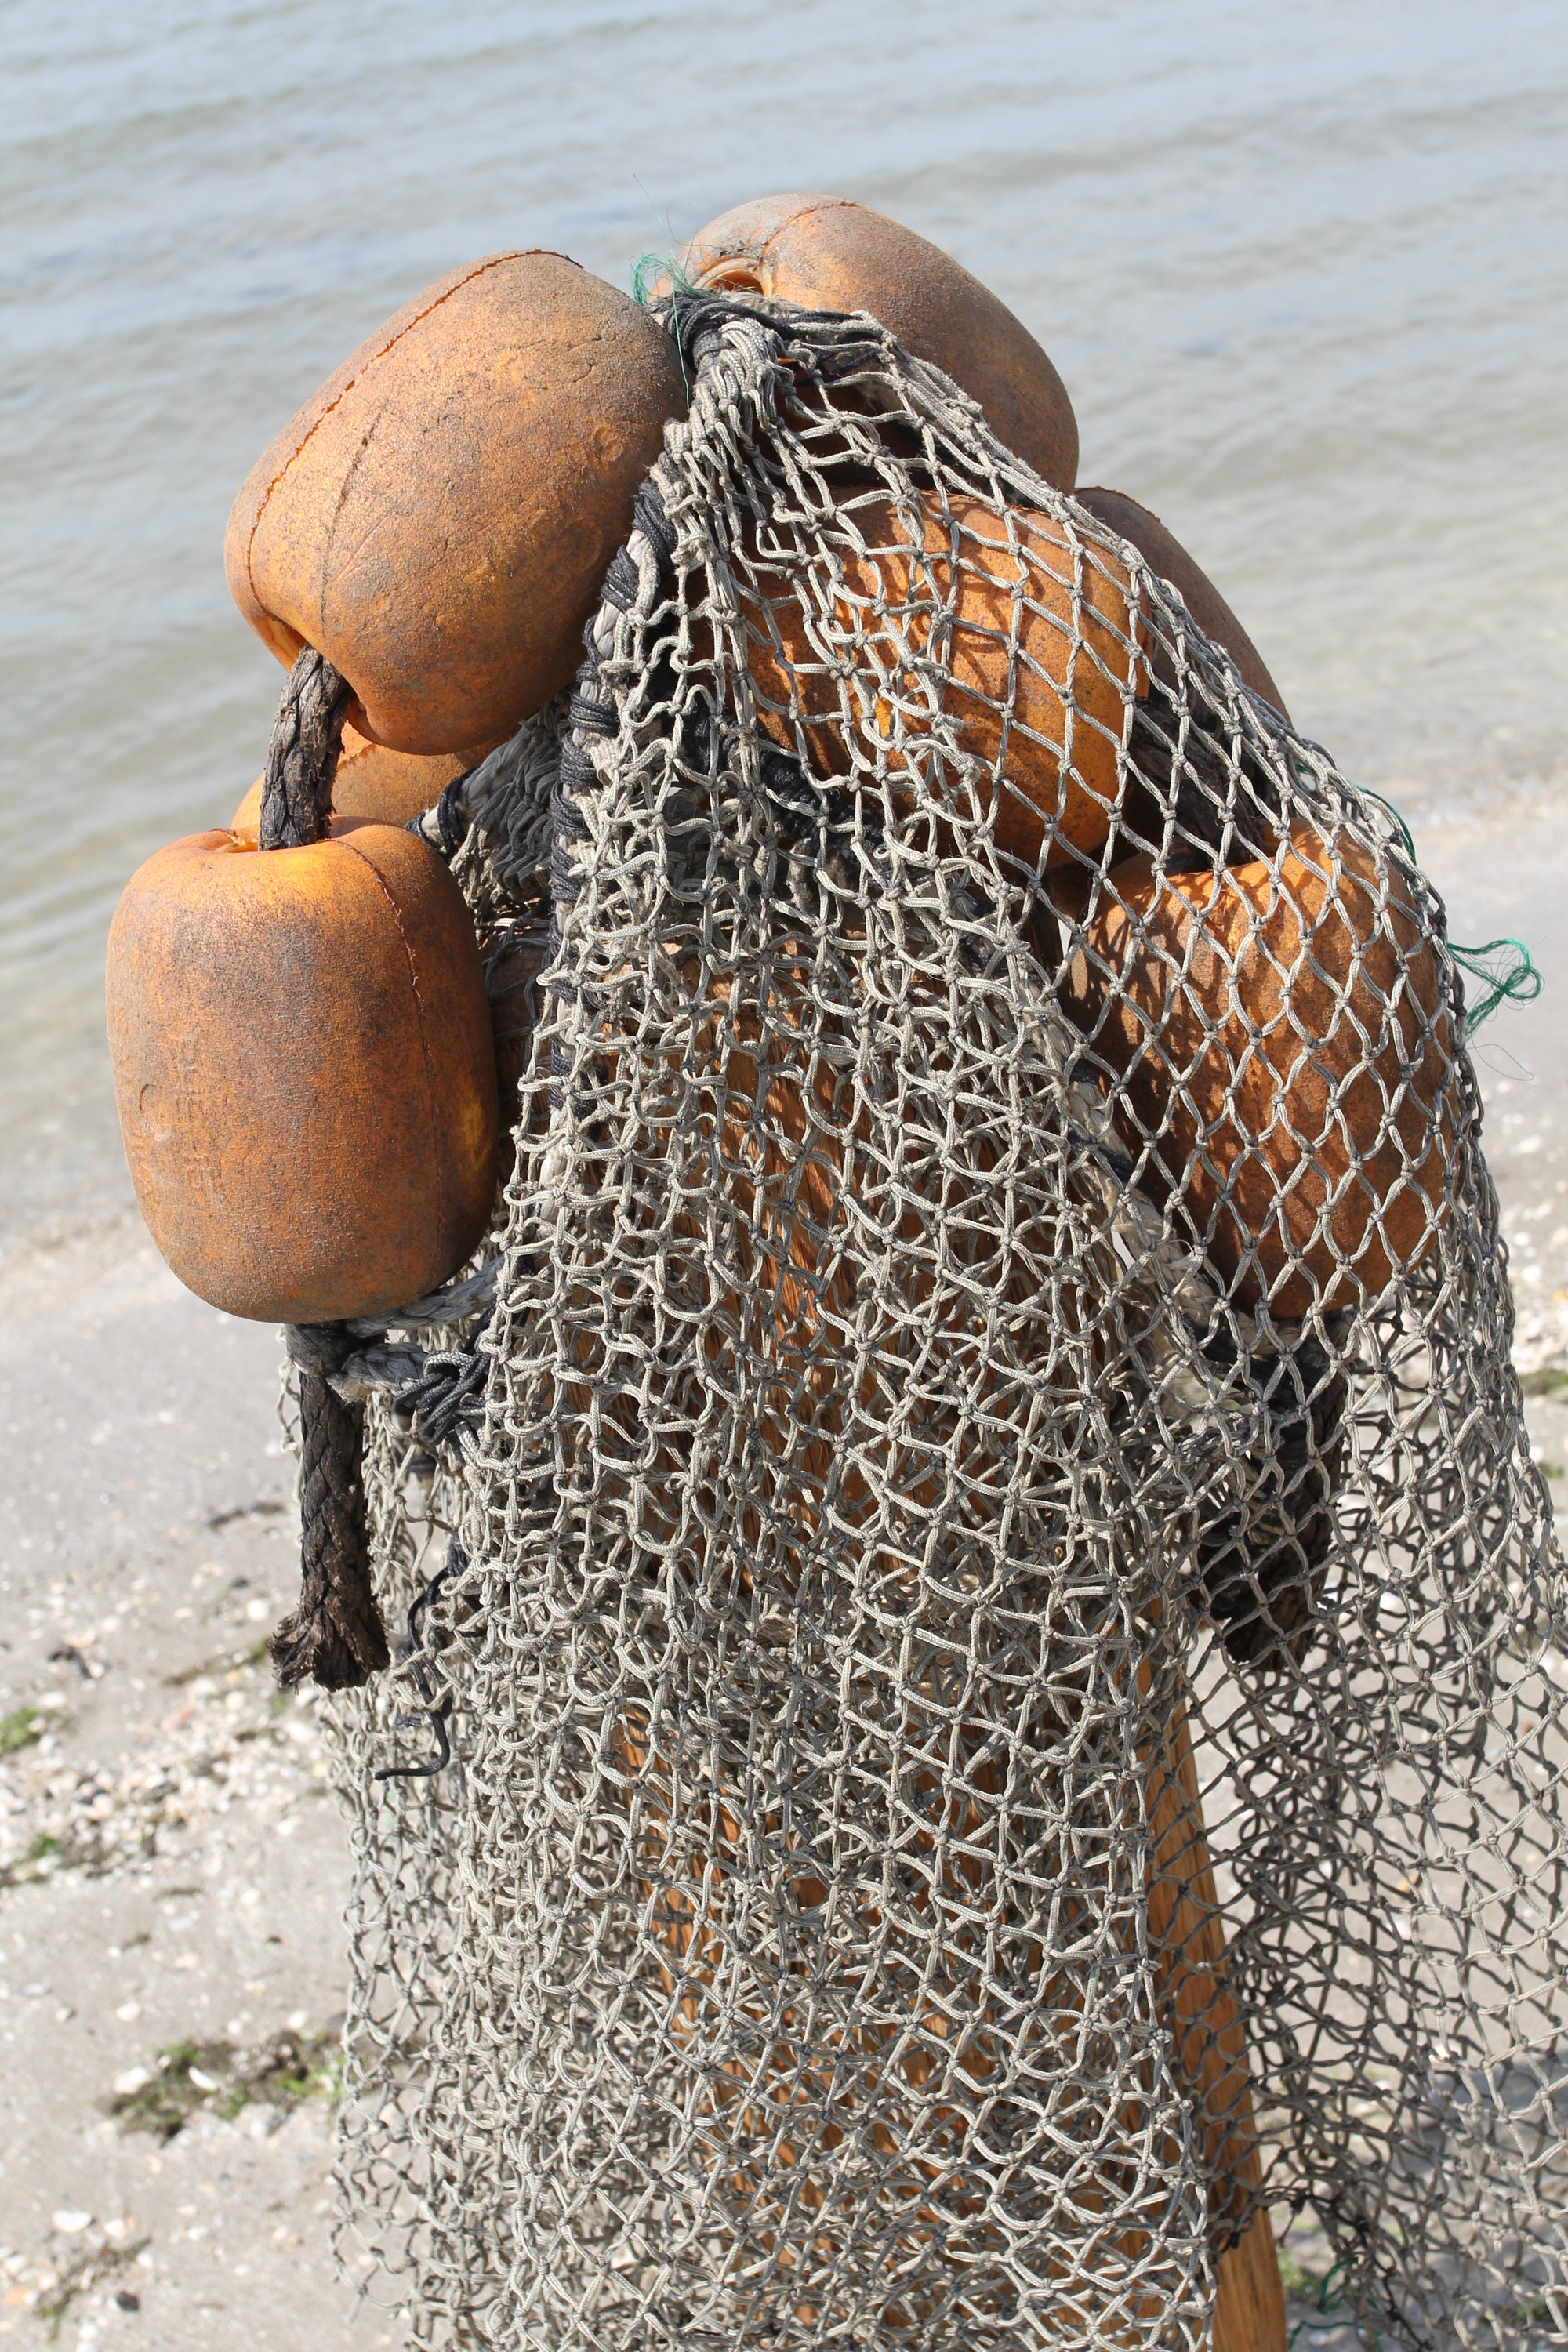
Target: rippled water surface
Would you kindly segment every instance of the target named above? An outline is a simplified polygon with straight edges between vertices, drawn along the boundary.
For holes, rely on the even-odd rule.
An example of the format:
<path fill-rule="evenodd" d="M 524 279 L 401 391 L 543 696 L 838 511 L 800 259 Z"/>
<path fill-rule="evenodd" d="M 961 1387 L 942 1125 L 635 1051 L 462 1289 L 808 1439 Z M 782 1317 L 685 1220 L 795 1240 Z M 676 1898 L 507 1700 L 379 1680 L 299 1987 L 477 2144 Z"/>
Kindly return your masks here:
<path fill-rule="evenodd" d="M 1093 9 L 879 0 L 554 9 L 320 0 L 314 5 L 15 1 L 2 8 L 5 357 L 0 462 L 5 924 L 0 942 L 0 1215 L 14 1233 L 95 1214 L 126 1198 L 100 1036 L 102 936 L 123 878 L 160 841 L 224 818 L 259 764 L 281 675 L 228 604 L 220 560 L 225 513 L 255 455 L 320 379 L 395 306 L 459 260 L 519 242 L 559 247 L 613 281 L 741 198 L 791 186 L 860 196 L 943 244 L 1002 293 L 1050 350 L 1076 402 L 1086 479 L 1121 487 L 1159 509 L 1238 607 L 1302 724 L 1366 781 L 1418 808 L 1563 779 L 1568 374 L 1568 10 L 1522 0 L 1463 5 L 1106 0 Z"/>

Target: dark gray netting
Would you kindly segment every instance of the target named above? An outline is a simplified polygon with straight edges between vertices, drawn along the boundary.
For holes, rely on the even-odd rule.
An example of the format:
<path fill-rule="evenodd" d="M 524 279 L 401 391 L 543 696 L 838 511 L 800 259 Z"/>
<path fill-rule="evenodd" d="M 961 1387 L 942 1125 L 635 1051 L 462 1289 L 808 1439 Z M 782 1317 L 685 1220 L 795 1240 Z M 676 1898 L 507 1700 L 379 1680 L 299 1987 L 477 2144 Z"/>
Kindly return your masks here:
<path fill-rule="evenodd" d="M 1511 1311 L 1443 912 L 1383 814 L 1253 693 L 1135 551 L 1001 449 L 970 401 L 875 325 L 726 299 L 679 302 L 690 394 L 607 578 L 575 698 L 531 720 L 424 820 L 475 905 L 521 1096 L 515 1158 L 491 1254 L 463 1290 L 366 1341 L 340 1384 L 370 1399 L 368 1455 L 383 1599 L 414 1613 L 398 1667 L 340 1711 L 358 1870 L 342 2168 L 352 2225 L 416 2343 L 576 2347 L 1205 2346 L 1220 2259 L 1264 2200 L 1320 2216 L 1365 2327 L 1408 2347 L 1566 2345 L 1562 1573 L 1508 1356 Z M 1052 779 L 1044 838 L 1007 778 Z"/>

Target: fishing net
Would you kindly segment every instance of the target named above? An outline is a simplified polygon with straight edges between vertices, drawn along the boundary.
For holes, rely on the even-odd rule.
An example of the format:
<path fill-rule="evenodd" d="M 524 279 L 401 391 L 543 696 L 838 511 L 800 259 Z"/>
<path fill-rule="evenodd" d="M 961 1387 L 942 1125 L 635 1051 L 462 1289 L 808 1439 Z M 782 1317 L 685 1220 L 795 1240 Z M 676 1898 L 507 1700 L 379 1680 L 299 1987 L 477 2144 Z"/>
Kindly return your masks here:
<path fill-rule="evenodd" d="M 963 394 L 866 319 L 680 296 L 668 311 L 691 388 L 606 577 L 575 693 L 531 720 L 421 820 L 473 905 L 517 1106 L 510 1171 L 489 1249 L 453 1291 L 360 1335 L 339 1391 L 363 1400 L 378 1590 L 407 1630 L 390 1674 L 339 1707 L 356 1867 L 342 2166 L 353 2258 L 420 2344 L 558 2347 L 1205 2346 L 1222 2261 L 1264 2204 L 1314 2214 L 1331 2241 L 1340 2292 L 1374 2338 L 1414 2347 L 1567 2345 L 1563 1578 L 1509 1360 L 1510 1303 L 1443 911 L 1384 814 L 1254 693 L 1133 549 L 1011 458 Z M 1042 826 L 1016 779 L 1049 782 Z"/>

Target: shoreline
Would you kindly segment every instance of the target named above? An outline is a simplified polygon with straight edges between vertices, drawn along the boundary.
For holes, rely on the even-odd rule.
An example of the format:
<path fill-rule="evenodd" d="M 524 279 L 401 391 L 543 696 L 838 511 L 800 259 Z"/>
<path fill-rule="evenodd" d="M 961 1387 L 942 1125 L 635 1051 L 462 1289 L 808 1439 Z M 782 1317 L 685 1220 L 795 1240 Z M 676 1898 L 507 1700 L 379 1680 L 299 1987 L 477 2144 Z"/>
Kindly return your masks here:
<path fill-rule="evenodd" d="M 0 2341 L 25 2342 L 63 2295 L 62 2345 L 155 2345 L 163 2352 L 402 2342 L 387 2313 L 352 2317 L 358 2299 L 331 2262 L 330 2041 L 342 2003 L 347 1842 L 328 1794 L 324 1726 L 313 1704 L 275 1695 L 262 1645 L 294 1596 L 296 1518 L 274 1413 L 279 1349 L 274 1330 L 220 1316 L 180 1288 L 131 1212 L 18 1237 L 0 1276 L 9 1463 L 0 1550 L 0 1719 L 14 1745 L 0 1757 L 0 2032 L 23 2079 L 18 2121 L 0 2156 Z M 1568 1454 L 1568 805 L 1416 821 L 1416 850 L 1465 943 L 1518 935 L 1543 975 L 1538 1002 L 1502 1004 L 1475 1043 L 1487 1157 L 1503 1206 L 1534 1451 L 1551 1478 Z M 1294 2325 L 1328 2259 L 1299 2221 L 1289 2237 Z M 109 2110 L 167 2092 L 190 2119 L 166 2140 Z M 295 2096 L 277 2060 L 289 2037 L 321 2084 Z M 1322 2352 L 1349 2351 L 1354 2331 L 1318 2326 Z M 159 2072 L 159 2053 L 180 2045 L 197 2053 Z"/>

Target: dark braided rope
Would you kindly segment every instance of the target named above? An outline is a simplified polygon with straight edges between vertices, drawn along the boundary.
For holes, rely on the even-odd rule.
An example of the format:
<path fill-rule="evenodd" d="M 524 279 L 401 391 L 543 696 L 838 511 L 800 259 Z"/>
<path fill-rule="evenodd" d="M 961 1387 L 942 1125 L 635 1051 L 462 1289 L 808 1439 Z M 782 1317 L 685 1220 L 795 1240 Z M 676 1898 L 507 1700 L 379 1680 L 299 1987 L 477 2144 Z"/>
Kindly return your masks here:
<path fill-rule="evenodd" d="M 258 846 L 263 851 L 306 845 L 321 838 L 327 830 L 344 723 L 353 689 L 331 663 L 312 647 L 305 646 L 292 667 L 281 698 L 269 744 L 258 824 Z"/>
<path fill-rule="evenodd" d="M 269 1647 L 279 1683 L 288 1688 L 310 1678 L 328 1690 L 359 1686 L 390 1661 L 386 1635 L 372 1587 L 363 1463 L 363 1407 L 342 1402 L 329 1381 L 355 1344 L 342 1324 L 293 1327 L 289 1333 L 289 1354 L 299 1365 L 301 1426 L 301 1592 L 298 1608 L 278 1627 Z"/>
<path fill-rule="evenodd" d="M 301 1450 L 301 1588 L 299 1606 L 277 1629 L 269 1648 L 279 1685 L 289 1688 L 309 1679 L 329 1690 L 359 1685 L 389 1663 L 388 1644 L 372 1585 L 363 1461 L 363 1406 L 344 1403 L 330 1384 L 355 1344 L 344 1324 L 292 1327 L 288 1333 L 289 1354 L 299 1366 Z M 305 647 L 293 665 L 279 707 L 268 751 L 258 831 L 262 852 L 308 845 L 322 838 L 330 824 L 332 788 L 352 689 L 335 667 L 313 648 Z"/>

